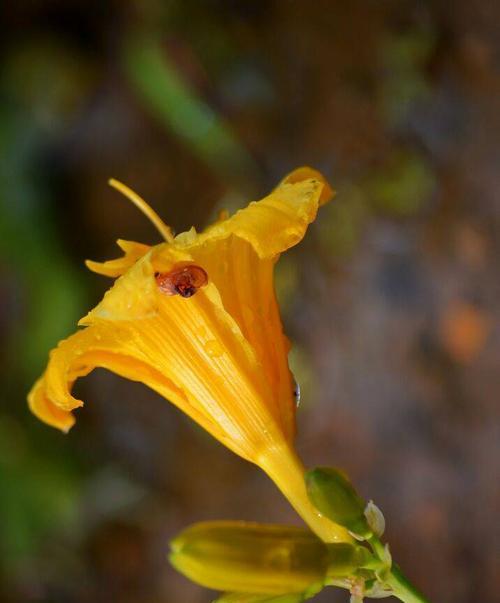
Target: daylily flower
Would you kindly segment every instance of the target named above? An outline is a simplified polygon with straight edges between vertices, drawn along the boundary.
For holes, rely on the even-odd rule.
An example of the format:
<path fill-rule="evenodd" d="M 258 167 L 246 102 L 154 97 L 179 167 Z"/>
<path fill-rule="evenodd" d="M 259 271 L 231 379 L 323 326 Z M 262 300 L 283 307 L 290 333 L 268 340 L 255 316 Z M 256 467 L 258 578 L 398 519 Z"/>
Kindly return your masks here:
<path fill-rule="evenodd" d="M 347 531 L 318 514 L 307 498 L 304 483 L 304 470 L 293 449 L 295 418 L 294 382 L 287 363 L 289 344 L 284 334 L 273 286 L 273 269 L 280 253 L 299 242 L 316 215 L 319 206 L 331 198 L 332 190 L 320 174 L 309 168 L 300 168 L 286 177 L 270 195 L 229 217 L 224 216 L 200 234 L 193 229 L 175 236 L 149 206 L 133 192 L 114 180 L 111 184 L 123 192 L 146 213 L 166 240 L 152 247 L 134 242 L 117 241 L 124 253 L 122 258 L 102 263 L 86 262 L 91 270 L 112 277 L 119 277 L 100 303 L 78 323 L 85 327 L 61 342 L 51 353 L 46 371 L 34 386 L 28 397 L 30 408 L 41 420 L 66 432 L 74 423 L 72 412 L 84 404 L 70 394 L 75 379 L 86 375 L 96 367 L 104 367 L 124 377 L 144 383 L 173 403 L 234 452 L 264 469 L 310 526 L 325 540 L 348 540 Z"/>

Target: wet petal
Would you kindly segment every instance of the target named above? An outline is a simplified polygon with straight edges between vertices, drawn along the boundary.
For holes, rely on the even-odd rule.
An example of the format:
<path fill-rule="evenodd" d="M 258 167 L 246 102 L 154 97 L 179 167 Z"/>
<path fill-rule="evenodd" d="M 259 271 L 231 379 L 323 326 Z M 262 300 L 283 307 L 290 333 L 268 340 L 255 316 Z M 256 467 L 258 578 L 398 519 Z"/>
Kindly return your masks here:
<path fill-rule="evenodd" d="M 45 382 L 45 373 L 34 385 L 28 396 L 28 402 L 30 410 L 37 418 L 50 425 L 66 432 L 74 425 L 75 420 L 71 412 L 60 408 L 51 401 L 47 396 Z"/>
<path fill-rule="evenodd" d="M 319 200 L 319 206 L 323 205 L 329 201 L 335 196 L 335 192 L 331 187 L 328 182 L 320 172 L 307 166 L 304 166 L 296 169 L 284 177 L 280 184 L 289 183 L 297 183 L 309 179 L 318 180 L 324 184 Z"/>
<path fill-rule="evenodd" d="M 177 235 L 175 242 L 179 247 L 190 248 L 194 246 L 201 246 L 207 243 L 225 239 L 233 235 L 248 241 L 261 259 L 272 258 L 296 244 L 303 238 L 308 226 L 315 218 L 325 185 L 323 181 L 315 179 L 307 179 L 296 182 L 283 181 L 271 194 L 260 201 L 250 203 L 248 207 L 237 212 L 225 221 L 217 222 L 198 235 L 185 238 Z"/>
<path fill-rule="evenodd" d="M 205 269 L 211 281 L 216 286 L 224 308 L 237 323 L 243 335 L 255 351 L 263 370 L 267 375 L 269 384 L 273 393 L 271 403 L 279 417 L 288 441 L 293 439 L 295 431 L 295 407 L 292 376 L 288 366 L 289 341 L 284 334 L 274 289 L 273 274 L 275 260 L 271 258 L 261 259 L 248 241 L 235 236 L 231 236 L 223 240 L 211 241 L 202 246 L 191 249 L 193 260 Z"/>
<path fill-rule="evenodd" d="M 217 437 L 221 436 L 218 426 L 198 408 L 191 405 L 181 390 L 156 368 L 147 356 L 135 344 L 130 330 L 105 322 L 81 330 L 61 342 L 51 353 L 47 369 L 42 377 L 33 387 L 28 397 L 30 408 L 39 419 L 66 432 L 74 423 L 73 410 L 83 406 L 83 401 L 73 397 L 71 393 L 74 382 L 80 377 L 87 375 L 96 367 L 105 368 L 123 377 L 144 383 L 172 402 Z"/>

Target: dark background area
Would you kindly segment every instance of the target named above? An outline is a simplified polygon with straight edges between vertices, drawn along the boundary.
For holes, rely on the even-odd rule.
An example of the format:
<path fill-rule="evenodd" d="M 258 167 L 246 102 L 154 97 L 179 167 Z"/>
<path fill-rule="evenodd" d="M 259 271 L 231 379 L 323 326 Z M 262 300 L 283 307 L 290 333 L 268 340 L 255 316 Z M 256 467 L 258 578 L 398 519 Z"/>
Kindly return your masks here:
<path fill-rule="evenodd" d="M 281 259 L 276 280 L 287 330 L 295 344 L 291 360 L 302 389 L 297 445 L 307 464 L 335 464 L 345 469 L 363 494 L 384 509 L 393 554 L 410 578 L 436 603 L 499 601 L 498 517 L 500 502 L 498 464 L 500 177 L 500 3 L 493 1 L 232 0 L 144 1 L 5 1 L 1 7 L 0 146 L 0 320 L 2 383 L 0 411 L 0 601 L 107 602 L 129 603 L 208 602 L 211 594 L 177 575 L 165 560 L 169 539 L 187 524 L 216 517 L 293 523 L 299 520 L 264 475 L 223 448 L 162 399 L 143 387 L 98 370 L 76 386 L 87 404 L 67 437 L 39 423 L 26 409 L 25 394 L 44 367 L 49 349 L 74 330 L 78 318 L 97 302 L 111 282 L 85 271 L 82 260 L 117 257 L 116 238 L 158 242 L 154 228 L 106 184 L 108 177 L 119 178 L 143 195 L 176 231 L 207 225 L 221 206 L 233 210 L 266 193 L 290 170 L 305 163 L 322 170 L 338 191 L 337 199 L 322 210 L 303 243 Z M 347 602 L 348 594 L 328 589 L 317 600 Z"/>

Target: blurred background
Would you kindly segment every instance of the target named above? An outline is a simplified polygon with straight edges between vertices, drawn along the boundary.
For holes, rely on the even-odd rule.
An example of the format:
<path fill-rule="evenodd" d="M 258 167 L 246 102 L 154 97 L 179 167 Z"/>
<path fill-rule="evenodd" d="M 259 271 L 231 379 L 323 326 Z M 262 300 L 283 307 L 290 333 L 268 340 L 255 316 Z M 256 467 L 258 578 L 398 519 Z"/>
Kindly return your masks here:
<path fill-rule="evenodd" d="M 176 574 L 166 561 L 168 539 L 191 522 L 219 518 L 288 522 L 299 520 L 264 475 L 223 448 L 165 401 L 144 387 L 99 370 L 77 384 L 77 395 L 88 402 L 68 437 L 38 422 L 26 409 L 25 393 L 44 368 L 49 349 L 74 330 L 77 320 L 99 300 L 111 282 L 84 269 L 83 260 L 117 257 L 117 237 L 155 244 L 160 239 L 148 221 L 105 183 L 110 176 L 121 179 L 144 196 L 176 231 L 207 224 L 222 206 L 233 210 L 266 193 L 290 170 L 305 163 L 322 170 L 338 191 L 337 200 L 324 208 L 302 244 L 285 255 L 278 266 L 277 285 L 288 333 L 295 343 L 291 361 L 302 390 L 297 444 L 307 464 L 335 464 L 346 470 L 365 497 L 373 498 L 385 512 L 393 555 L 432 601 L 460 603 L 499 600 L 498 515 L 500 500 L 498 462 L 500 183 L 500 3 L 493 1 L 234 0 L 176 1 L 19 0 L 2 3 L 0 101 L 0 318 L 2 382 L 0 412 L 0 601 L 13 602 L 203 603 L 214 597 Z M 317 600 L 346 602 L 348 594 L 327 589 Z"/>

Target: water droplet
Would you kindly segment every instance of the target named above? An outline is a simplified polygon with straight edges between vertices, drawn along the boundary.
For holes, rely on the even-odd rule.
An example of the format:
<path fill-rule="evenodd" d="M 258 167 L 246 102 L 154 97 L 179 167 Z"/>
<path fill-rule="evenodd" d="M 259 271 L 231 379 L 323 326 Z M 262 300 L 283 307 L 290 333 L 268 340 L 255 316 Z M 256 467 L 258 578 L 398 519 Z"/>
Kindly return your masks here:
<path fill-rule="evenodd" d="M 209 356 L 213 358 L 220 357 L 223 353 L 224 351 L 222 347 L 218 341 L 214 340 L 210 340 L 204 344 L 204 348 L 206 352 Z"/>
<path fill-rule="evenodd" d="M 297 408 L 300 406 L 301 396 L 301 391 L 299 383 L 297 381 L 294 376 L 294 384 L 293 393 L 295 401 L 295 404 Z"/>

